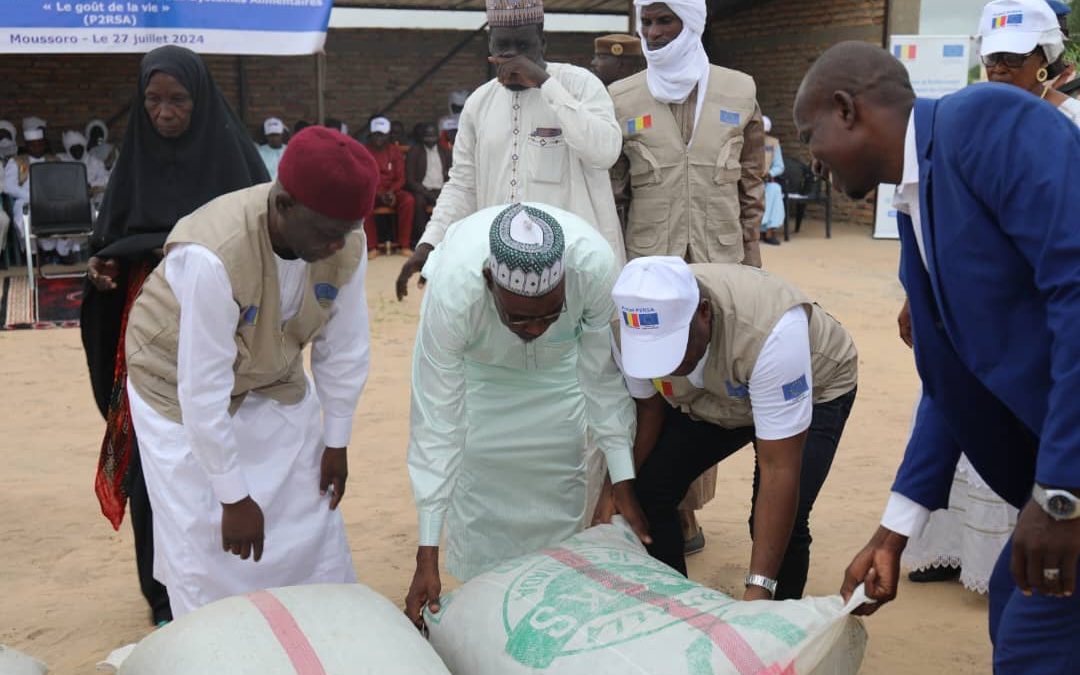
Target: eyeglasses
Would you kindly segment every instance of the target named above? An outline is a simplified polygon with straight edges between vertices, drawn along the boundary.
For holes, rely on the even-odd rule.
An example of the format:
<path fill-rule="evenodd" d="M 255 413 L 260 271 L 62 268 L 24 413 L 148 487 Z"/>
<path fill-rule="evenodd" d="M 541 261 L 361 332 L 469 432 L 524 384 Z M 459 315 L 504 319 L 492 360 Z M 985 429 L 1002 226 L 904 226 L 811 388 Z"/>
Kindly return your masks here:
<path fill-rule="evenodd" d="M 523 329 L 536 324 L 551 324 L 559 320 L 567 310 L 565 298 L 561 310 L 558 312 L 546 315 L 521 319 L 511 319 L 511 317 L 502 306 L 497 293 L 493 292 L 492 295 L 497 308 L 508 328 L 515 330 Z"/>
<path fill-rule="evenodd" d="M 1007 68 L 1016 69 L 1022 67 L 1025 61 L 1036 52 L 1033 50 L 1025 54 L 1021 54 L 1005 52 L 999 52 L 986 55 L 981 58 L 983 65 L 988 68 L 994 67 L 1000 63 L 1004 64 Z"/>

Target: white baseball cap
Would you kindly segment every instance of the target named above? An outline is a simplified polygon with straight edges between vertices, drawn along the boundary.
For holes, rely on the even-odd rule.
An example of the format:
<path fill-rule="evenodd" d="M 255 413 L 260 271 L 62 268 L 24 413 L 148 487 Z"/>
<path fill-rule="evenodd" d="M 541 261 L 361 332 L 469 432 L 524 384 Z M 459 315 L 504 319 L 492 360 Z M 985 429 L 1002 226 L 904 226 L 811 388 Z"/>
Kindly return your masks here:
<path fill-rule="evenodd" d="M 637 258 L 626 265 L 613 288 L 612 297 L 619 313 L 622 363 L 624 372 L 632 378 L 649 379 L 667 376 L 677 369 L 685 357 L 688 345 L 690 326 L 700 301 L 700 292 L 697 280 L 683 258 L 670 256 Z"/>
<path fill-rule="evenodd" d="M 374 117 L 370 123 L 370 133 L 380 133 L 389 134 L 391 131 L 391 123 L 386 117 Z"/>
<path fill-rule="evenodd" d="M 1041 45 L 1048 47 L 1047 57 L 1050 62 L 1056 61 L 1064 49 L 1063 38 L 1057 16 L 1045 0 L 993 0 L 984 6 L 979 25 L 980 56 L 998 53 L 1028 54 Z"/>
<path fill-rule="evenodd" d="M 25 130 L 23 134 L 24 140 L 29 141 L 35 141 L 44 139 L 44 131 L 40 128 L 35 128 L 33 129 Z"/>
<path fill-rule="evenodd" d="M 285 132 L 285 126 L 282 120 L 278 118 L 273 117 L 265 119 L 263 127 L 265 135 L 282 134 Z"/>

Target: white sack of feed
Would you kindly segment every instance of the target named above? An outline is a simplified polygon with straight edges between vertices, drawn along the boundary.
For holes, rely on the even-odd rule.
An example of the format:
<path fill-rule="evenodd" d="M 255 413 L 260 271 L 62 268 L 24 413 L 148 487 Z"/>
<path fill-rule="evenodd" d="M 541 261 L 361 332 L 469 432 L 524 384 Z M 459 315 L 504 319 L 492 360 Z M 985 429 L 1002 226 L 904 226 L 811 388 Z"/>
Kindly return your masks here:
<path fill-rule="evenodd" d="M 0 675 L 46 675 L 48 669 L 45 664 L 12 648 L 0 644 Z"/>
<path fill-rule="evenodd" d="M 222 599 L 190 613 L 145 637 L 122 663 L 119 675 L 339 675 L 450 675 L 437 655 L 397 606 L 368 587 L 358 584 L 329 584 L 281 588 Z"/>
<path fill-rule="evenodd" d="M 778 602 L 742 602 L 693 582 L 649 556 L 627 525 L 617 517 L 615 524 L 591 528 L 561 545 L 510 561 L 443 596 L 439 615 L 425 614 L 432 645 L 454 675 L 823 675 L 855 675 L 862 660 L 867 637 L 860 621 L 849 614 L 865 595 L 846 606 L 839 596 Z"/>

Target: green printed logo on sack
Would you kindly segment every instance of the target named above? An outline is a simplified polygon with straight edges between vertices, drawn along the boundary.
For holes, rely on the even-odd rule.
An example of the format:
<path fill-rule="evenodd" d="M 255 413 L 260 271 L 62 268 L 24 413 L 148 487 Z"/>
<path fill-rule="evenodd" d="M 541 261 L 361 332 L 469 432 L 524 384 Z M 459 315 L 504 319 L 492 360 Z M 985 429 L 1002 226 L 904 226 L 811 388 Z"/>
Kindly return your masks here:
<path fill-rule="evenodd" d="M 642 639 L 683 623 L 706 633 L 712 630 L 727 612 L 738 605 L 732 598 L 693 582 L 644 553 L 634 553 L 599 547 L 549 550 L 510 583 L 503 601 L 503 622 L 508 638 L 504 651 L 520 664 L 537 669 L 547 668 L 557 659 Z M 753 616 L 733 616 L 724 623 L 766 632 L 791 647 L 805 639 L 805 631 L 775 614 L 764 613 Z M 704 642 L 696 641 L 687 654 L 693 673 L 710 673 L 700 665 L 711 656 L 713 642 L 706 636 Z"/>

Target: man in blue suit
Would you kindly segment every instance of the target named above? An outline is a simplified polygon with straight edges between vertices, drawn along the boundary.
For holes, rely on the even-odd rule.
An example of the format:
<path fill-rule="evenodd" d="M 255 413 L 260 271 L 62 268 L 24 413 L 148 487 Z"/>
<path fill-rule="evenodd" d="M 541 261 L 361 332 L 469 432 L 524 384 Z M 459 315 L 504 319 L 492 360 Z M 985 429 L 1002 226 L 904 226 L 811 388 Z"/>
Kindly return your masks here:
<path fill-rule="evenodd" d="M 1070 204 L 1080 183 L 1080 131 L 1048 103 L 1008 85 L 977 85 L 939 100 L 916 100 L 905 69 L 885 51 L 862 42 L 839 44 L 823 54 L 806 75 L 795 102 L 795 126 L 819 165 L 847 195 L 860 200 L 880 183 L 896 184 L 902 250 L 900 276 L 910 301 L 916 363 L 923 385 L 923 398 L 881 527 L 848 567 L 842 593 L 847 597 L 860 582 L 879 604 L 862 608 L 865 615 L 896 596 L 901 553 L 909 537 L 922 529 L 930 511 L 946 507 L 953 473 L 961 450 L 997 493 L 1022 510 L 1012 542 L 1003 552 L 991 582 L 990 632 L 995 645 L 995 673 L 1080 673 L 1080 596 L 1074 595 L 1080 549 L 1080 295 L 1080 213 Z"/>

